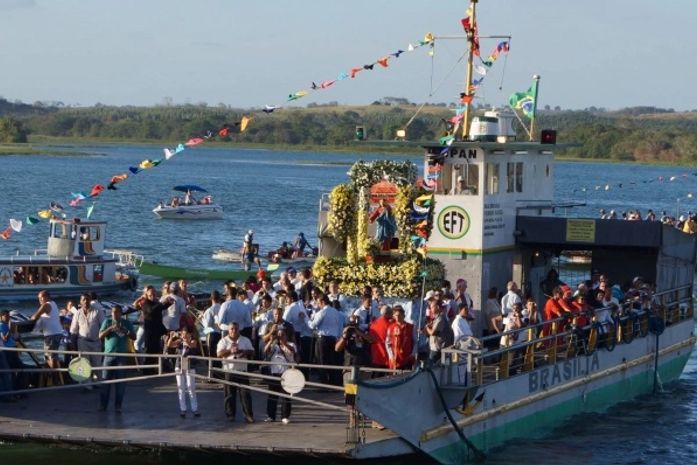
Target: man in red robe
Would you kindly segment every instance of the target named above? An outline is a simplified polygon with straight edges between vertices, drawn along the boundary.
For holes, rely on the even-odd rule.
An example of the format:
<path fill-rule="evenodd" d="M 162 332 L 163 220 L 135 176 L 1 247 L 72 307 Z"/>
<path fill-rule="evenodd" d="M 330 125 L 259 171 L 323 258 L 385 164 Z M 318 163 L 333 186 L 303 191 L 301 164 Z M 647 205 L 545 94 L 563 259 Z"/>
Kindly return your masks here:
<path fill-rule="evenodd" d="M 394 320 L 388 329 L 386 339 L 386 344 L 389 360 L 389 367 L 392 369 L 412 369 L 414 362 L 414 328 L 412 324 L 406 322 L 404 309 L 400 306 L 393 307 L 393 316 Z"/>
<path fill-rule="evenodd" d="M 392 309 L 387 305 L 380 306 L 380 317 L 372 321 L 369 327 L 369 333 L 373 340 L 370 346 L 371 360 L 372 367 L 383 368 L 387 368 L 389 360 L 385 343 L 386 338 L 389 326 L 392 322 Z"/>

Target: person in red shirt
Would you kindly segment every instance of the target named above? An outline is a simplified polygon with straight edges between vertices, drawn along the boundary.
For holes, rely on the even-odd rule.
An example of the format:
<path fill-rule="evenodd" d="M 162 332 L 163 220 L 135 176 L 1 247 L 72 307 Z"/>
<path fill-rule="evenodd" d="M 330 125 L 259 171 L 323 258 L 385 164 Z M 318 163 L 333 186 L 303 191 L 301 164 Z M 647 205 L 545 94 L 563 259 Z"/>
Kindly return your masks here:
<path fill-rule="evenodd" d="M 552 296 L 546 302 L 543 311 L 544 320 L 547 321 L 553 320 L 563 316 L 563 308 L 560 302 L 563 296 L 562 291 L 560 287 L 555 287 L 552 292 Z M 544 335 L 548 335 L 551 334 L 552 328 L 552 323 L 544 325 Z M 563 323 L 557 322 L 556 331 L 558 333 L 563 331 Z"/>
<path fill-rule="evenodd" d="M 412 369 L 414 362 L 414 328 L 412 324 L 406 322 L 404 318 L 405 315 L 404 310 L 400 305 L 393 308 L 393 316 L 394 320 L 388 329 L 385 342 L 388 354 L 389 362 L 390 369 Z"/>
<path fill-rule="evenodd" d="M 392 310 L 387 304 L 380 306 L 380 317 L 375 319 L 370 323 L 369 330 L 369 334 L 373 340 L 370 346 L 371 366 L 378 368 L 387 368 L 389 361 L 385 343 L 388 329 L 392 321 Z"/>

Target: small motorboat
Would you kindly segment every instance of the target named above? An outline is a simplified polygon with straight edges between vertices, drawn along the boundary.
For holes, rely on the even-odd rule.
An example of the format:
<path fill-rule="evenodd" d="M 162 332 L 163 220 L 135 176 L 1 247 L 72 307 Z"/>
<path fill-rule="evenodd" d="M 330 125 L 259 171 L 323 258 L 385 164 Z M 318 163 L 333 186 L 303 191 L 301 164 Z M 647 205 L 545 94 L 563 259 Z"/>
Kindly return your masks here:
<path fill-rule="evenodd" d="M 214 203 L 213 199 L 206 189 L 195 185 L 180 185 L 173 188 L 174 192 L 183 192 L 184 196 L 175 195 L 168 203 L 161 202 L 152 210 L 156 215 L 163 219 L 190 219 L 195 220 L 222 219 L 224 211 L 222 206 Z M 205 195 L 199 199 L 194 198 L 194 193 L 203 193 Z"/>

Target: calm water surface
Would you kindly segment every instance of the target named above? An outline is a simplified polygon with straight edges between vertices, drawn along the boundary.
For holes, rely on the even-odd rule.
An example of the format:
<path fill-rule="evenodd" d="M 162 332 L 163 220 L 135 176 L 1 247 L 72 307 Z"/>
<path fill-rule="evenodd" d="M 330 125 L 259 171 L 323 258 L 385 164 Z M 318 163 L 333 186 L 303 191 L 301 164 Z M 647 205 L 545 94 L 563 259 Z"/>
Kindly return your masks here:
<path fill-rule="evenodd" d="M 226 264 L 212 260 L 211 255 L 216 248 L 238 248 L 246 230 L 252 228 L 263 252 L 304 231 L 314 246 L 319 196 L 347 179 L 346 172 L 356 159 L 373 159 L 377 156 L 357 154 L 202 148 L 187 151 L 155 168 L 140 173 L 99 197 L 93 218 L 109 221 L 107 247 L 132 250 L 160 263 L 203 268 L 224 268 Z M 546 439 L 522 439 L 491 455 L 487 463 L 632 464 L 697 464 L 697 360 L 693 355 L 680 381 L 661 394 L 618 406 L 603 415 L 584 415 L 561 427 Z M 107 184 L 111 176 L 124 172 L 144 159 L 161 158 L 161 149 L 138 146 L 96 146 L 81 149 L 95 154 L 88 157 L 0 156 L 0 223 L 10 218 L 23 218 L 57 200 L 66 206 L 72 192 L 89 191 L 95 183 Z M 555 193 L 558 202 L 585 202 L 586 206 L 574 208 L 573 214 L 595 216 L 600 208 L 622 211 L 633 209 L 675 212 L 680 198 L 680 210 L 697 210 L 697 199 L 686 199 L 687 193 L 697 190 L 697 179 L 690 168 L 559 162 L 555 166 Z M 195 462 L 222 463 L 224 458 L 183 454 L 130 454 L 111 452 L 94 455 L 65 449 L 22 444 L 0 444 L 0 465 L 35 463 L 70 464 L 105 463 L 177 464 Z M 158 220 L 151 211 L 159 200 L 169 199 L 174 184 L 203 185 L 225 209 L 225 219 L 219 221 L 185 222 Z M 46 247 L 47 224 L 42 222 L 0 243 L 1 256 Z M 648 182 L 662 176 L 667 178 L 678 176 L 673 182 Z M 207 283 L 193 283 L 201 289 L 211 288 Z M 422 157 L 407 157 L 419 165 Z M 604 191 L 606 183 L 613 187 Z"/>

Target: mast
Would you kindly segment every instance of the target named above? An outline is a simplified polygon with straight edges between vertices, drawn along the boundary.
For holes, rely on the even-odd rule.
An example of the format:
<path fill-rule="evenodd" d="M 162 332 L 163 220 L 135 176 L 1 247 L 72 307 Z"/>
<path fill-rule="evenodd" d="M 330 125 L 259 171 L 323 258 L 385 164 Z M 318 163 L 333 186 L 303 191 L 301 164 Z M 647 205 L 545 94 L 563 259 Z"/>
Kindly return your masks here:
<path fill-rule="evenodd" d="M 471 0 L 470 6 L 468 8 L 467 13 L 471 19 L 471 28 L 467 33 L 467 39 L 469 46 L 467 57 L 467 69 L 464 93 L 465 98 L 470 95 L 470 89 L 472 85 L 473 61 L 475 47 L 477 36 L 476 7 L 478 0 Z M 470 117 L 471 99 L 465 102 L 465 110 L 463 120 L 462 139 L 467 140 L 470 129 Z"/>
<path fill-rule="evenodd" d="M 533 106 L 530 126 L 529 139 L 531 142 L 534 140 L 535 128 L 535 122 L 537 106 L 538 95 L 540 76 L 535 74 L 533 77 L 534 81 L 533 86 Z"/>

